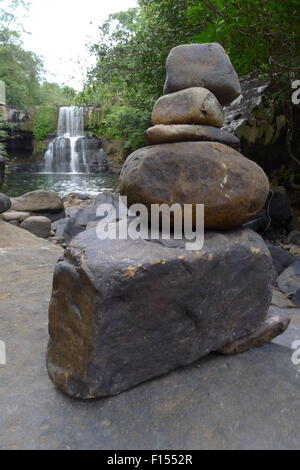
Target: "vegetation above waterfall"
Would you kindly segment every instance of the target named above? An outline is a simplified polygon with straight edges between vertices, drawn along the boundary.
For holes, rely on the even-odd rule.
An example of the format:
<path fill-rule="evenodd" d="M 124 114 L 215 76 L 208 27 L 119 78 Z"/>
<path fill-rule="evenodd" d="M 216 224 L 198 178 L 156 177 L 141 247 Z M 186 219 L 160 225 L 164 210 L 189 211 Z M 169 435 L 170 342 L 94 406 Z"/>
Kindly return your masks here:
<path fill-rule="evenodd" d="M 228 53 L 238 73 L 244 75 L 251 71 L 268 76 L 274 83 L 274 95 L 285 104 L 290 100 L 291 91 L 290 82 L 293 76 L 300 77 L 300 31 L 299 27 L 300 5 L 298 0 L 283 2 L 275 0 L 188 0 L 139 0 L 139 8 L 111 15 L 99 28 L 99 40 L 91 46 L 90 53 L 96 57 L 98 65 L 90 71 L 85 88 L 77 98 L 77 103 L 98 104 L 103 112 L 99 134 L 111 139 L 122 139 L 128 148 L 134 149 L 143 143 L 142 133 L 149 124 L 150 112 L 155 101 L 161 95 L 165 74 L 165 60 L 171 48 L 179 44 L 199 42 L 220 42 Z"/>

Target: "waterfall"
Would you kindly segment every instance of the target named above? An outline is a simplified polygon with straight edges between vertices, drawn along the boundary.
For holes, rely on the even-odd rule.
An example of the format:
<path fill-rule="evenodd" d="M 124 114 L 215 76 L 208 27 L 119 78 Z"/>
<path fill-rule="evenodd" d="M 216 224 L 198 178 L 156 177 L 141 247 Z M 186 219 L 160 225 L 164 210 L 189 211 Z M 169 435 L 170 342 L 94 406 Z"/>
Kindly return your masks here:
<path fill-rule="evenodd" d="M 47 150 L 44 156 L 44 164 L 43 171 L 47 173 L 71 173 L 75 174 L 82 173 L 94 173 L 107 171 L 108 167 L 105 153 L 100 140 L 94 137 L 86 136 L 84 132 L 84 107 L 69 106 L 71 107 L 60 107 L 59 112 L 56 138 L 50 142 Z"/>

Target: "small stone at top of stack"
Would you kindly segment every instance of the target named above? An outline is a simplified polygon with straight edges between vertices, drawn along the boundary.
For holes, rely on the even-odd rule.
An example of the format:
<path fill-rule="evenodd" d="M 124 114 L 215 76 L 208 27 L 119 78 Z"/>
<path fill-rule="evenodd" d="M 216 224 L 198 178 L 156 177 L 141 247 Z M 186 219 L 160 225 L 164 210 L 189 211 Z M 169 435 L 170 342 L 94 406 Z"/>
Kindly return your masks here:
<path fill-rule="evenodd" d="M 166 94 L 193 87 L 202 87 L 206 88 L 214 94 L 222 106 L 228 105 L 238 97 L 241 93 L 241 88 L 238 76 L 235 71 L 228 56 L 222 46 L 217 43 L 206 43 L 204 44 L 194 44 L 182 45 L 175 47 L 171 50 L 167 59 L 166 68 L 167 75 L 164 87 L 164 93 Z"/>
<path fill-rule="evenodd" d="M 208 43 L 206 44 L 193 44 L 177 46 L 171 50 L 167 59 L 166 68 L 167 75 L 164 90 L 164 96 L 160 97 L 155 104 L 152 114 L 152 127 L 145 132 L 145 136 L 150 144 L 169 143 L 183 141 L 217 141 L 236 148 L 240 147 L 238 139 L 230 134 L 219 130 L 224 124 L 224 115 L 221 106 L 230 103 L 240 95 L 241 91 L 239 79 L 232 65 L 228 56 L 220 45 L 216 43 Z"/>

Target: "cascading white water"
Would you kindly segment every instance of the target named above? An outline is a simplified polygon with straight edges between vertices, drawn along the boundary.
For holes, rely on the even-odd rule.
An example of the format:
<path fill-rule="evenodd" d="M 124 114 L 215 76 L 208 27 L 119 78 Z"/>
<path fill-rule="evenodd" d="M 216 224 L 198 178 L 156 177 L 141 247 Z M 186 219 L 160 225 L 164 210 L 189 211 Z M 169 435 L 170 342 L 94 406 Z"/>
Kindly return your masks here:
<path fill-rule="evenodd" d="M 71 173 L 76 174 L 81 173 L 102 172 L 107 170 L 107 160 L 100 140 L 93 137 L 85 136 L 84 129 L 84 107 L 70 106 L 72 107 L 62 107 L 59 109 L 57 133 L 56 137 L 49 145 L 44 157 L 44 172 L 51 173 Z"/>

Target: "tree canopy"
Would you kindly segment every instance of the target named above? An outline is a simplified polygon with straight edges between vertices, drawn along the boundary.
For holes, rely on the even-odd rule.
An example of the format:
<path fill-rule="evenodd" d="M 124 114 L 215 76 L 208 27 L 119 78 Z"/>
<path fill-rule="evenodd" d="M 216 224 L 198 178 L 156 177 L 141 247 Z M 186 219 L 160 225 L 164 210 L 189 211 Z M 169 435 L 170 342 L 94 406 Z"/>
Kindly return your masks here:
<path fill-rule="evenodd" d="M 141 143 L 140 135 L 149 122 L 151 106 L 162 92 L 165 73 L 165 63 L 169 50 L 178 44 L 204 42 L 219 42 L 229 54 L 235 68 L 240 75 L 255 71 L 259 74 L 268 75 L 282 93 L 287 88 L 292 77 L 300 73 L 300 30 L 299 26 L 300 8 L 300 0 L 235 0 L 139 0 L 139 7 L 111 15 L 99 28 L 99 40 L 90 46 L 90 53 L 96 57 L 97 64 L 89 73 L 84 91 L 78 97 L 78 103 L 91 103 L 99 105 L 102 110 L 102 122 L 100 131 L 106 136 L 125 140 L 128 147 L 133 148 Z"/>

